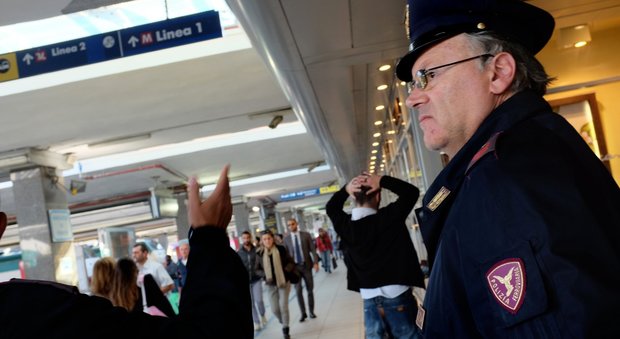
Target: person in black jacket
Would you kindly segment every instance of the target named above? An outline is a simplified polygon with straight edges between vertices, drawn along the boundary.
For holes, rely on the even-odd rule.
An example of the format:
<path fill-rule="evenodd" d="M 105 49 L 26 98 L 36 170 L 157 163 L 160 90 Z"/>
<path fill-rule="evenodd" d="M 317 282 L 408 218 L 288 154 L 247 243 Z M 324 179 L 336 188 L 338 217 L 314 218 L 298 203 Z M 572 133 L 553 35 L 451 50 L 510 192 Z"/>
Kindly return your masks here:
<path fill-rule="evenodd" d="M 412 294 L 412 286 L 424 287 L 423 276 L 416 251 L 413 246 L 405 221 L 418 198 L 419 192 L 415 186 L 393 177 L 363 173 L 334 194 L 327 204 L 326 211 L 341 239 L 341 244 L 346 248 L 345 261 L 347 268 L 348 290 L 359 291 L 364 301 L 364 319 L 367 338 L 382 338 L 388 333 L 397 338 L 414 338 L 416 334 L 415 319 L 417 312 L 416 301 Z M 398 200 L 380 209 L 381 188 L 386 188 L 398 195 Z M 343 211 L 344 203 L 350 195 L 354 197 L 356 206 L 350 215 Z"/>
<path fill-rule="evenodd" d="M 232 216 L 232 208 L 228 178 L 228 166 L 225 166 L 215 189 L 209 198 L 201 203 L 198 184 L 193 177 L 189 183 L 188 195 L 189 201 L 190 242 L 192 249 L 188 262 L 188 273 L 186 285 L 181 299 L 179 315 L 175 318 L 156 317 L 141 313 L 133 313 L 119 307 L 115 307 L 106 299 L 79 293 L 76 287 L 51 282 L 16 279 L 0 284 L 0 339 L 21 338 L 63 338 L 80 337 L 99 338 L 124 337 L 176 338 L 252 338 L 254 333 L 252 325 L 250 298 L 247 273 L 237 254 L 230 247 L 225 230 Z M 0 212 L 0 237 L 6 227 L 6 215 Z"/>
<path fill-rule="evenodd" d="M 263 300 L 262 278 L 264 277 L 264 273 L 260 267 L 260 262 L 261 258 L 257 254 L 257 249 L 252 243 L 252 234 L 248 231 L 244 231 L 241 236 L 242 244 L 237 252 L 241 259 L 248 273 L 250 285 L 250 290 L 252 302 L 252 315 L 254 323 L 254 327 L 255 331 L 259 330 L 263 327 L 266 326 L 267 320 L 265 316 L 265 308 Z"/>

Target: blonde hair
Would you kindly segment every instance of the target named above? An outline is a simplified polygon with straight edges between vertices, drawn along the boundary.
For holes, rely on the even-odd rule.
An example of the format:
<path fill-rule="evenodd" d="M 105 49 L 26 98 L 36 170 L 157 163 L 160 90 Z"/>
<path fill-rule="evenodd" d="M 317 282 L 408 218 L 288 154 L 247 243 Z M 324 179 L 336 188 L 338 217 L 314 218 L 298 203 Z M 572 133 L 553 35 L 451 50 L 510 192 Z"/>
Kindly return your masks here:
<path fill-rule="evenodd" d="M 93 273 L 91 281 L 91 291 L 93 295 L 109 298 L 112 287 L 112 283 L 114 275 L 114 270 L 115 262 L 113 258 L 109 257 L 105 257 L 96 261 L 93 267 Z"/>
<path fill-rule="evenodd" d="M 114 272 L 114 276 L 110 298 L 114 306 L 122 307 L 129 311 L 132 311 L 139 297 L 137 283 L 138 269 L 133 260 L 126 258 L 122 258 L 117 261 Z"/>

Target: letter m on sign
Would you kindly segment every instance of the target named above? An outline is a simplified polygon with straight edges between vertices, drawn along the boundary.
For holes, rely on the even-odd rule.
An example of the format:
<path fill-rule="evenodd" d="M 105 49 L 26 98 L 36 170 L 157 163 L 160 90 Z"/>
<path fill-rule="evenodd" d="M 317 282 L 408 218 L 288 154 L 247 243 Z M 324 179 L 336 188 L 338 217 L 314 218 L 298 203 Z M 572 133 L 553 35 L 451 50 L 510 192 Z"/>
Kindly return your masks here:
<path fill-rule="evenodd" d="M 153 37 L 151 32 L 143 32 L 145 33 L 141 33 L 141 44 L 143 45 L 152 44 L 153 42 Z"/>

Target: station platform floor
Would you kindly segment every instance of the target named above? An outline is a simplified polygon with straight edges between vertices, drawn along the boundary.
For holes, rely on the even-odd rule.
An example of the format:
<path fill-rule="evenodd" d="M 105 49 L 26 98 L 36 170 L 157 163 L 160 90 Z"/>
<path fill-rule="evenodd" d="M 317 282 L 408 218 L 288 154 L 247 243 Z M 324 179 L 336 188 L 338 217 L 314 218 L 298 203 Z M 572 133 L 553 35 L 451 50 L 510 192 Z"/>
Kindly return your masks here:
<path fill-rule="evenodd" d="M 291 286 L 291 292 L 289 296 L 290 334 L 292 339 L 364 339 L 363 309 L 362 300 L 360 294 L 346 289 L 346 268 L 343 261 L 339 259 L 338 266 L 330 275 L 320 268 L 319 272 L 314 273 L 314 281 L 315 311 L 317 318 L 313 319 L 308 318 L 303 323 L 299 322 L 301 315 L 294 286 Z M 267 325 L 262 329 L 255 332 L 254 338 L 267 339 L 282 338 L 282 326 L 271 312 L 268 296 L 263 288 L 266 311 Z M 304 288 L 304 298 L 306 293 Z"/>

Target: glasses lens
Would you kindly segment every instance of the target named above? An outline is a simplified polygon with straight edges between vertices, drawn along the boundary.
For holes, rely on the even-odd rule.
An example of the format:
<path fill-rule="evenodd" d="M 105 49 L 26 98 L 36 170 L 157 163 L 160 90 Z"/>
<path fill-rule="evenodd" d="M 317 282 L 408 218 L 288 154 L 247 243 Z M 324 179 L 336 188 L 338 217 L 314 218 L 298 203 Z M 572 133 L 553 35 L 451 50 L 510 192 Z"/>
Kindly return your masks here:
<path fill-rule="evenodd" d="M 416 87 L 420 89 L 424 89 L 427 85 L 427 83 L 426 70 L 423 69 L 416 72 L 416 84 L 415 82 Z"/>

